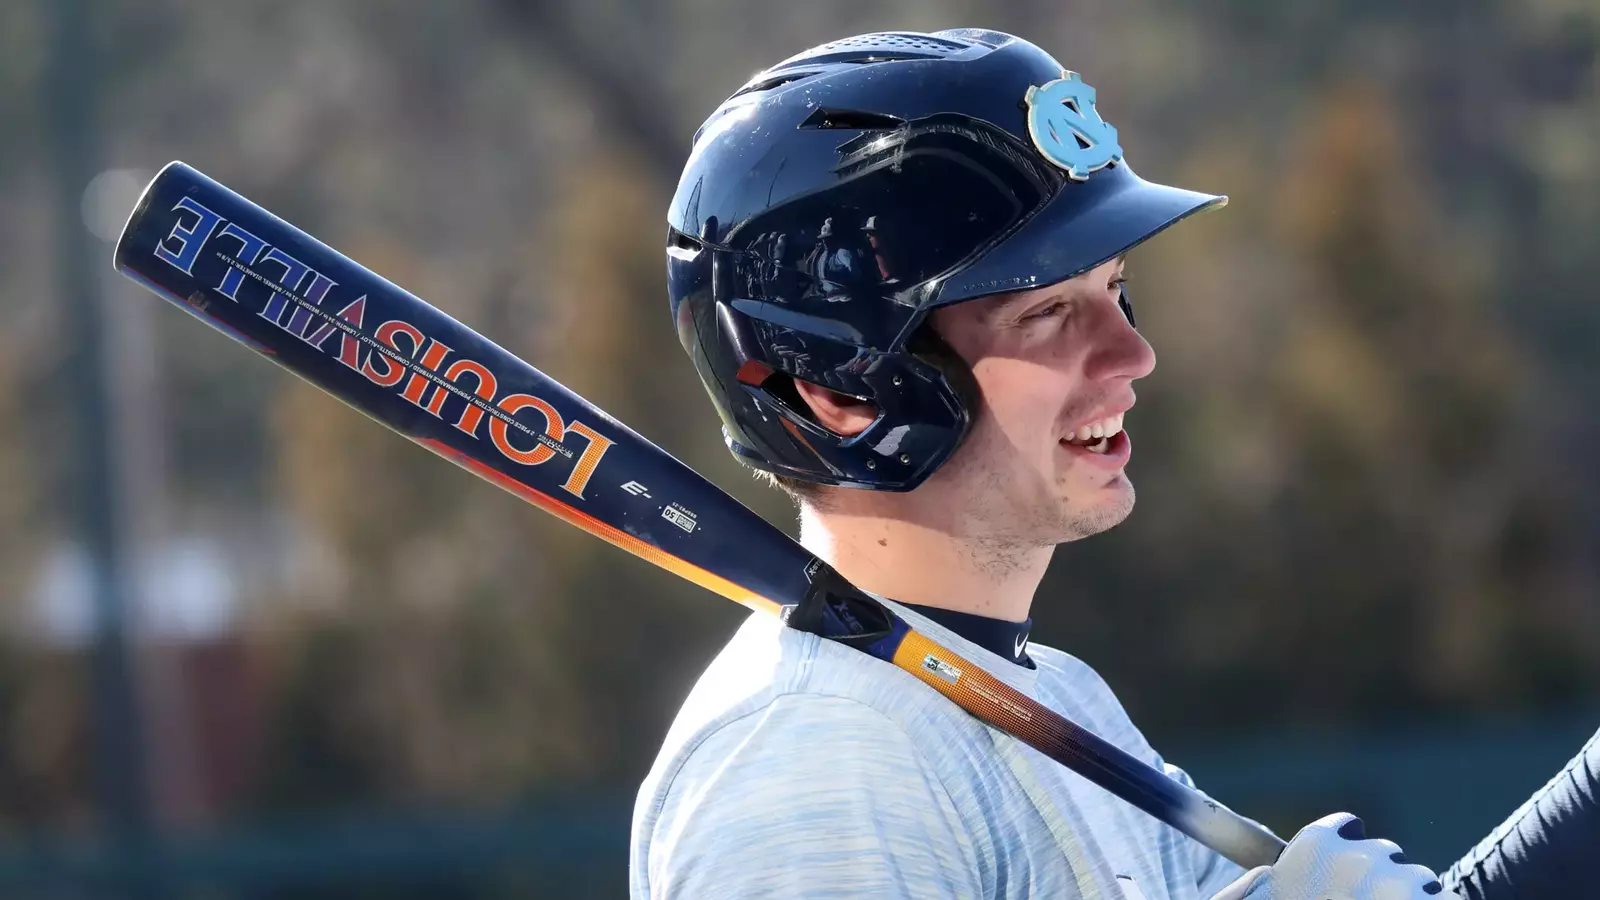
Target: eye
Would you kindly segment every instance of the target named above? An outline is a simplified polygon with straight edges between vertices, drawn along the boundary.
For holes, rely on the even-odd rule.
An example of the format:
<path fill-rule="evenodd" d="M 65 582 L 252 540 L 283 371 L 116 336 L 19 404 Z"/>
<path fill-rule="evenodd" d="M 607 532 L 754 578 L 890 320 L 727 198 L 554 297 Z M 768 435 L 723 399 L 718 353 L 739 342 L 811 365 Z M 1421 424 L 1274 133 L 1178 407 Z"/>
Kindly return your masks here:
<path fill-rule="evenodd" d="M 1110 287 L 1114 289 L 1118 289 L 1122 286 L 1128 283 L 1129 279 L 1126 275 L 1119 275 L 1111 280 L 1108 285 Z"/>
<path fill-rule="evenodd" d="M 1067 304 L 1063 301 L 1057 300 L 1035 311 L 1023 316 L 1022 321 L 1033 321 L 1059 317 L 1065 310 Z"/>

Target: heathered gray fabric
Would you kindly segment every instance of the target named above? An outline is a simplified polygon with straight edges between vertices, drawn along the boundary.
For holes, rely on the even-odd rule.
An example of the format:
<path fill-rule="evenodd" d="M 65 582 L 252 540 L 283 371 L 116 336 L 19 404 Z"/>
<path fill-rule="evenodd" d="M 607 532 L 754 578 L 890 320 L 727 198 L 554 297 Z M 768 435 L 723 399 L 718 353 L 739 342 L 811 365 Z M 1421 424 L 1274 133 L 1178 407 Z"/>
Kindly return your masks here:
<path fill-rule="evenodd" d="M 983 725 L 908 674 L 848 648 L 785 628 L 769 616 L 753 615 L 705 672 L 678 715 L 635 803 L 630 864 L 631 897 L 640 900 L 720 900 L 724 898 L 1044 898 L 1051 900 L 1204 900 L 1240 875 L 1243 870 L 1016 741 Z M 1059 651 L 1034 644 L 1028 650 L 1038 669 L 1029 671 L 982 649 L 898 605 L 910 624 L 1027 694 L 1153 765 L 1163 765 L 1102 679 L 1084 663 Z M 1189 784 L 1184 772 L 1166 765 L 1169 775 Z"/>

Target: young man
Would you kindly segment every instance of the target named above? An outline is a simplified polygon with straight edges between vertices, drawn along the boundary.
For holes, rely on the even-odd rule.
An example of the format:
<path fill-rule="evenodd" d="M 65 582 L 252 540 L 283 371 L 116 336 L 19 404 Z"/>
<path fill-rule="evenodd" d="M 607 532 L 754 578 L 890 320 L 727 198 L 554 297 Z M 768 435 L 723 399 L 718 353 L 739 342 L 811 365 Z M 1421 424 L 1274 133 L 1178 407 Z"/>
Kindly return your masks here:
<path fill-rule="evenodd" d="M 1163 764 L 1096 673 L 1066 653 L 1027 643 L 1030 606 L 1055 546 L 1116 526 L 1134 507 L 1125 419 L 1135 415 L 1133 382 L 1151 373 L 1156 357 L 1136 329 L 1122 285 L 1126 252 L 1171 224 L 1225 199 L 1148 183 L 1127 167 L 1115 129 L 1098 114 L 1094 89 L 1032 44 L 994 31 L 864 35 L 813 48 L 756 76 L 702 125 L 669 215 L 669 286 L 678 332 L 721 415 L 731 451 L 799 497 L 804 544 L 855 584 L 885 599 L 913 625 L 1013 686 L 1154 765 Z M 1424 898 L 1441 890 L 1428 869 L 1406 864 L 1393 843 L 1365 839 L 1352 816 L 1331 816 L 1302 830 L 1276 865 L 1248 873 L 965 713 L 908 674 L 847 648 L 757 617 L 748 621 L 694 688 L 637 798 L 632 854 L 633 898 L 1105 898 L 1109 900 Z"/>

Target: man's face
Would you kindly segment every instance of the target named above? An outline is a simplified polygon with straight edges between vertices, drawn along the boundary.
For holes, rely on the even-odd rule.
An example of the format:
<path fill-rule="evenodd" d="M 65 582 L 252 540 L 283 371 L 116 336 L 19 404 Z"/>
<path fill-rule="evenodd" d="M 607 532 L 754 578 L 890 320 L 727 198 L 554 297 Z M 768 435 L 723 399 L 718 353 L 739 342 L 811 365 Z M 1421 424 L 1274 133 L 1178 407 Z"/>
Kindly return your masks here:
<path fill-rule="evenodd" d="M 1130 325 L 1118 303 L 1124 263 L 1120 257 L 1059 285 L 953 305 L 936 311 L 932 320 L 938 333 L 971 367 L 983 398 L 971 432 L 956 454 L 917 491 L 958 518 L 961 530 L 974 537 L 1015 547 L 1050 546 L 1104 531 L 1128 517 L 1134 502 L 1134 489 L 1123 469 L 1131 450 L 1127 435 L 1120 431 L 1122 416 L 1134 405 L 1133 381 L 1150 373 L 1156 363 L 1152 348 Z"/>

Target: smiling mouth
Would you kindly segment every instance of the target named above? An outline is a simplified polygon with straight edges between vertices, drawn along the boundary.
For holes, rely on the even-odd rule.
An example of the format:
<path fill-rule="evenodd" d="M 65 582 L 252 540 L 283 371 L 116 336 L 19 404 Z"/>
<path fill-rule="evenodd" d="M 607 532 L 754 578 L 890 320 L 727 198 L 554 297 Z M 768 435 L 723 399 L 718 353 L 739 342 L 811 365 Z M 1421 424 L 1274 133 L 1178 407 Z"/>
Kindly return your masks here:
<path fill-rule="evenodd" d="M 1092 453 L 1103 454 L 1109 450 L 1114 440 L 1123 431 L 1123 414 L 1119 413 L 1081 426 L 1074 432 L 1060 441 L 1070 446 L 1081 448 Z"/>
<path fill-rule="evenodd" d="M 1102 437 L 1089 443 L 1081 443 L 1077 441 L 1064 441 L 1067 445 L 1083 448 L 1093 453 L 1104 454 L 1110 446 L 1111 438 L 1107 437 Z"/>

